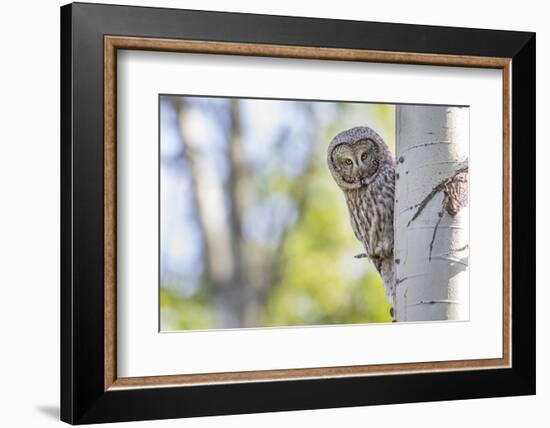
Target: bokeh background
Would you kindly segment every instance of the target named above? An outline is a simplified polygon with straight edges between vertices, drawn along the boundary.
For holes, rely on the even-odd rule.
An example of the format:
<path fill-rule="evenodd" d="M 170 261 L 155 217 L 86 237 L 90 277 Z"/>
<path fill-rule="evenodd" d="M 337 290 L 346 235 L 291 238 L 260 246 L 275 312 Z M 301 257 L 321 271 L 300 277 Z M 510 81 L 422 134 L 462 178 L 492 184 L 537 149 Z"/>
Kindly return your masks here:
<path fill-rule="evenodd" d="M 368 259 L 357 259 L 353 256 L 364 251 L 351 230 L 344 196 L 334 182 L 326 165 L 326 150 L 330 141 L 338 132 L 354 126 L 366 125 L 375 129 L 394 151 L 395 122 L 394 105 L 381 104 L 227 98 L 162 95 L 159 100 L 160 106 L 160 325 L 161 331 L 232 328 L 387 322 L 391 321 L 381 279 Z"/>

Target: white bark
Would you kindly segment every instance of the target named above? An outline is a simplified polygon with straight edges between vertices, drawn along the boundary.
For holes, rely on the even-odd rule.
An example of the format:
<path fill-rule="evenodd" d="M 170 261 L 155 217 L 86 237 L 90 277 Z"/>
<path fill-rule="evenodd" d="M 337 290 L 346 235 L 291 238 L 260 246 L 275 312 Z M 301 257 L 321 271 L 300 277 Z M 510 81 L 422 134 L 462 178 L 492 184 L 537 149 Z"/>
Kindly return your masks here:
<path fill-rule="evenodd" d="M 401 105 L 396 107 L 396 199 L 394 220 L 395 240 L 394 248 L 396 281 L 395 316 L 397 321 L 467 320 L 469 316 L 469 283 L 468 262 L 469 247 L 468 205 L 453 216 L 444 209 L 445 190 L 433 191 L 443 182 L 468 166 L 469 113 L 467 108 L 456 107 Z"/>

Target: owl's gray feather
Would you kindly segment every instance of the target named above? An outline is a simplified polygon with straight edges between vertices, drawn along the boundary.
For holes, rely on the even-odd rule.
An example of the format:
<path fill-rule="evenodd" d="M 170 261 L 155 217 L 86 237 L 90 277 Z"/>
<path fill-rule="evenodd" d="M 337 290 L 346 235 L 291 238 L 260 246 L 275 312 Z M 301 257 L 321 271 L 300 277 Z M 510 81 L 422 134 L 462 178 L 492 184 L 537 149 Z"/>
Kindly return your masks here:
<path fill-rule="evenodd" d="M 393 251 L 394 247 L 394 228 L 393 223 L 395 183 L 395 167 L 393 157 L 386 144 L 376 132 L 368 127 L 355 127 L 335 135 L 328 148 L 327 161 L 332 176 L 345 195 L 353 231 L 358 240 L 362 243 L 366 254 L 374 264 L 383 279 L 389 303 L 393 303 L 395 288 Z"/>

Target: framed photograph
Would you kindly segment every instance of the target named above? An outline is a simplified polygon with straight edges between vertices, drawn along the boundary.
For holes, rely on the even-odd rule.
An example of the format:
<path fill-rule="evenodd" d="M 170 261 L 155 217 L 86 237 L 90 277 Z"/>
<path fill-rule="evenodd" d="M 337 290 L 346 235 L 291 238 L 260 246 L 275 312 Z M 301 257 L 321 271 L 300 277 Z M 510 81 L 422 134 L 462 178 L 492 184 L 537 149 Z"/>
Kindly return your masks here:
<path fill-rule="evenodd" d="M 535 394 L 535 33 L 75 3 L 61 7 L 61 420 L 77 424 Z"/>

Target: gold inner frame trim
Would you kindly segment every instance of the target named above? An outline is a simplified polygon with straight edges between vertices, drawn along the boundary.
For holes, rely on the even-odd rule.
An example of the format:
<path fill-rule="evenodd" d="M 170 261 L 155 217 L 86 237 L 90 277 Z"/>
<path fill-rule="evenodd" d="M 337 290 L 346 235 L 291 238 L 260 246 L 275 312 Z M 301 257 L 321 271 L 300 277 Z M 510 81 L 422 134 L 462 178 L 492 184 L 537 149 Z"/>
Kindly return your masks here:
<path fill-rule="evenodd" d="M 188 40 L 180 40 L 111 36 L 104 36 L 104 386 L 105 390 L 134 388 L 176 386 L 188 386 L 209 384 L 291 380 L 322 378 L 357 377 L 361 376 L 506 368 L 511 367 L 511 209 L 512 164 L 511 158 L 511 58 L 429 54 L 296 46 Z M 487 68 L 501 69 L 503 85 L 503 290 L 503 347 L 502 358 L 411 363 L 271 370 L 121 378 L 117 377 L 116 356 L 116 245 L 117 230 L 116 207 L 117 172 L 116 167 L 116 109 L 117 59 L 116 54 L 118 49 L 271 57 L 427 65 Z"/>

